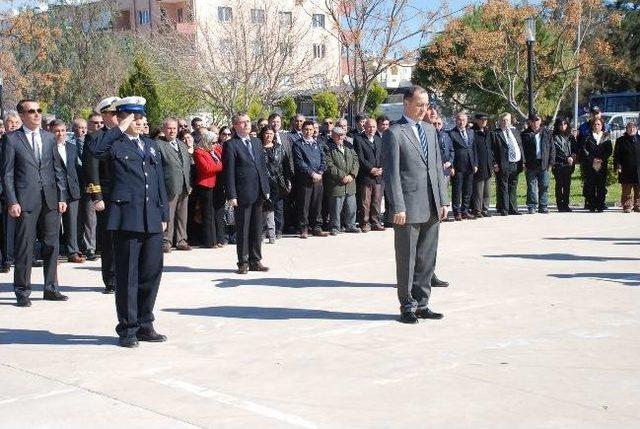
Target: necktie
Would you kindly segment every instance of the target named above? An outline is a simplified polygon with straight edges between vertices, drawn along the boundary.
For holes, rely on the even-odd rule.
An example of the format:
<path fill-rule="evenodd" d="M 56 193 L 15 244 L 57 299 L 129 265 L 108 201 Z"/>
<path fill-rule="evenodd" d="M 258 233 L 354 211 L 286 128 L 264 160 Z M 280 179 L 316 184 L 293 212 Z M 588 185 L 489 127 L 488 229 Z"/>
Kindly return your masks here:
<path fill-rule="evenodd" d="M 134 139 L 134 140 L 137 145 L 137 147 L 141 154 L 144 156 L 145 149 L 145 145 L 143 141 L 141 139 L 137 138 Z"/>
<path fill-rule="evenodd" d="M 426 135 L 420 123 L 416 123 L 416 127 L 417 129 L 421 147 L 423 151 L 425 158 L 427 157 L 428 151 Z"/>
<path fill-rule="evenodd" d="M 462 131 L 461 129 L 461 132 L 463 139 L 465 143 L 468 143 L 468 137 L 466 132 L 467 131 L 463 129 Z"/>
<path fill-rule="evenodd" d="M 41 155 L 40 146 L 37 142 L 36 137 L 36 132 L 31 132 L 32 138 L 32 147 L 34 152 L 34 156 L 38 163 L 40 163 L 41 159 Z"/>
<path fill-rule="evenodd" d="M 251 140 L 249 139 L 243 139 L 243 141 L 247 150 L 248 151 L 251 158 L 255 161 L 254 155 L 253 152 L 251 145 Z"/>

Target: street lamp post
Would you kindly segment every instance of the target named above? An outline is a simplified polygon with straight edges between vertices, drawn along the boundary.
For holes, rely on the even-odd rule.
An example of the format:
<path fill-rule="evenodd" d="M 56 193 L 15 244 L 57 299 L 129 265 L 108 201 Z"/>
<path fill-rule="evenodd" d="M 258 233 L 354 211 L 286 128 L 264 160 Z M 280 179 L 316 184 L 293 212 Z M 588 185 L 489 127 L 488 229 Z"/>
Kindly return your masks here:
<path fill-rule="evenodd" d="M 531 116 L 535 111 L 533 97 L 533 79 L 534 75 L 533 66 L 533 46 L 535 42 L 536 34 L 536 22 L 535 18 L 531 17 L 525 20 L 525 37 L 527 48 L 527 54 L 528 80 L 527 84 L 528 90 L 528 112 Z"/>
<path fill-rule="evenodd" d="M 4 117 L 3 98 L 3 78 L 1 72 L 0 73 L 0 119 L 3 119 Z"/>

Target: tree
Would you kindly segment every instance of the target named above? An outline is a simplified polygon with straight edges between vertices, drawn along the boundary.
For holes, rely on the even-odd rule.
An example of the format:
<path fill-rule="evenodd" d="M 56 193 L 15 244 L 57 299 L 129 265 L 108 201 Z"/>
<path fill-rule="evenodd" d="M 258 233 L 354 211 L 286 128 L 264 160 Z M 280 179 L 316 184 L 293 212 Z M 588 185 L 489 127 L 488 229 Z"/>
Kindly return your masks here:
<path fill-rule="evenodd" d="M 407 0 L 311 0 L 310 3 L 327 11 L 332 33 L 343 47 L 343 57 L 347 72 L 350 87 L 355 98 L 355 111 L 364 111 L 372 88 L 379 75 L 392 66 L 414 58 L 416 53 L 408 47 L 408 41 L 414 42 L 417 37 L 421 43 L 437 21 L 448 14 L 447 9 L 444 4 L 434 12 L 427 11 L 425 5 L 421 8 Z"/>
<path fill-rule="evenodd" d="M 324 120 L 326 118 L 337 118 L 339 115 L 339 110 L 338 99 L 335 93 L 328 91 L 323 91 L 312 96 L 313 101 L 315 106 L 317 119 L 320 121 Z"/>
<path fill-rule="evenodd" d="M 368 98 L 367 97 L 366 110 L 367 112 L 372 115 L 376 114 L 378 109 L 379 105 L 383 103 L 388 96 L 387 90 L 376 80 L 373 84 L 370 91 Z"/>
<path fill-rule="evenodd" d="M 581 1 L 577 0 L 547 0 L 539 7 L 514 5 L 509 0 L 488 0 L 483 4 L 475 7 L 462 17 L 450 20 L 442 32 L 421 51 L 421 60 L 413 78 L 418 82 L 465 108 L 499 111 L 512 109 L 523 120 L 527 115 L 527 95 L 526 86 L 527 72 L 526 49 L 523 32 L 524 20 L 530 17 L 537 17 L 537 34 L 535 46 L 535 76 L 533 96 L 538 112 L 555 118 L 566 95 L 578 72 L 583 76 L 592 73 L 596 64 L 607 64 L 615 69 L 622 66 L 613 60 L 611 43 L 601 36 L 598 30 L 605 26 L 616 26 L 620 16 L 608 9 L 602 0 Z"/>
<path fill-rule="evenodd" d="M 145 108 L 148 121 L 151 127 L 155 127 L 160 125 L 163 119 L 158 97 L 156 83 L 151 71 L 151 69 L 146 58 L 142 53 L 138 53 L 135 58 L 132 69 L 127 80 L 120 86 L 119 93 L 119 97 L 136 96 L 143 96 L 146 100 L 146 104 Z"/>
<path fill-rule="evenodd" d="M 290 126 L 290 120 L 297 112 L 297 106 L 295 100 L 291 97 L 285 97 L 277 102 L 276 106 L 281 109 L 282 113 L 282 122 L 283 122 L 282 126 L 286 127 Z"/>

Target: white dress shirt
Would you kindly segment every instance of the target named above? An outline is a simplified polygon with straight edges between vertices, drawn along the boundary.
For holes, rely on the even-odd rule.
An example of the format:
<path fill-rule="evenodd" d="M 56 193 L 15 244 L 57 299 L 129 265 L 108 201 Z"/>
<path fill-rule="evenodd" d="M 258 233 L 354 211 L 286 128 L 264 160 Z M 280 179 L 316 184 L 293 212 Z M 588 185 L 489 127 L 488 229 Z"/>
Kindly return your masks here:
<path fill-rule="evenodd" d="M 67 158 L 66 145 L 67 144 L 63 142 L 62 144 L 57 143 L 57 149 L 59 154 L 60 154 L 63 164 L 66 166 Z"/>

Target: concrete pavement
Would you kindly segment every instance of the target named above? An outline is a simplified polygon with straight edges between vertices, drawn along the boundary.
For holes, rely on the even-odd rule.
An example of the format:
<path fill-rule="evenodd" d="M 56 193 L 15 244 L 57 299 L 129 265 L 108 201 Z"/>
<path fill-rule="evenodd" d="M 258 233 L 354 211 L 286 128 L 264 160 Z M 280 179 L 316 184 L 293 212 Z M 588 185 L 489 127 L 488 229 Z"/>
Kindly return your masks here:
<path fill-rule="evenodd" d="M 167 254 L 156 310 L 156 329 L 170 337 L 166 344 L 143 343 L 135 350 L 116 347 L 114 297 L 100 294 L 99 262 L 60 266 L 60 283 L 71 300 L 61 303 L 40 301 L 42 271 L 34 268 L 34 305 L 28 309 L 13 307 L 12 274 L 0 274 L 0 428 L 356 428 L 637 428 L 640 424 L 640 214 L 623 214 L 616 210 L 601 214 L 578 213 L 503 217 L 443 224 L 437 272 L 453 286 L 433 290 L 431 308 L 445 313 L 445 319 L 408 326 L 396 322 L 398 307 L 394 287 L 392 231 L 304 240 L 288 238 L 262 248 L 270 273 L 235 275 L 235 247 Z"/>

